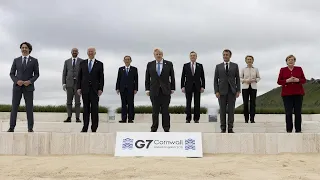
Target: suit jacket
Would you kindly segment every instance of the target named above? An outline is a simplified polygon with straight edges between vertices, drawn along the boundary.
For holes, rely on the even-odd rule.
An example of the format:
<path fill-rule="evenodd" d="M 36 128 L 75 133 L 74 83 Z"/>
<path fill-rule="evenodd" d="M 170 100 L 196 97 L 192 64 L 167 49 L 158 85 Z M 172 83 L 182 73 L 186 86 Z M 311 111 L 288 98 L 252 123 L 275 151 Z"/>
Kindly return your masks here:
<path fill-rule="evenodd" d="M 192 92 L 192 88 L 194 83 L 198 92 L 201 88 L 205 88 L 205 79 L 204 70 L 202 64 L 198 63 L 196 63 L 195 68 L 195 73 L 196 74 L 192 75 L 191 62 L 184 64 L 181 77 L 181 89 L 184 88 L 186 92 Z"/>
<path fill-rule="evenodd" d="M 260 74 L 258 68 L 253 67 L 251 68 L 246 67 L 242 69 L 241 68 L 240 75 L 240 80 L 242 84 L 242 89 L 248 89 L 250 85 L 251 85 L 252 90 L 253 89 L 257 89 L 257 83 L 259 82 L 261 78 L 260 79 Z M 250 80 L 252 79 L 256 79 L 257 82 L 253 82 L 249 84 L 244 81 L 246 80 Z"/>
<path fill-rule="evenodd" d="M 62 84 L 66 84 L 66 87 L 74 87 L 75 79 L 77 80 L 78 78 L 78 74 L 80 63 L 80 62 L 84 60 L 80 58 L 77 58 L 75 66 L 75 68 L 73 68 L 73 58 L 68 58 L 70 59 L 65 60 L 64 65 L 62 76 Z"/>
<path fill-rule="evenodd" d="M 23 61 L 22 56 L 19 57 L 14 59 L 10 72 L 10 76 L 13 82 L 13 88 L 14 90 L 18 90 L 22 88 L 23 87 L 28 91 L 33 91 L 35 90 L 35 86 L 34 84 L 37 79 L 38 79 L 39 75 L 39 67 L 38 60 L 30 55 L 29 58 L 28 57 L 26 69 L 23 68 Z M 17 83 L 18 80 L 27 81 L 29 80 L 32 83 L 28 86 L 26 86 L 18 86 Z"/>
<path fill-rule="evenodd" d="M 160 76 L 158 76 L 156 68 L 156 60 L 152 61 L 147 64 L 145 79 L 145 89 L 146 91 L 150 91 L 150 96 L 158 96 L 160 88 L 161 88 L 164 95 L 171 95 L 171 90 L 175 90 L 175 79 L 174 70 L 172 62 L 165 60 L 163 60 L 163 67 Z"/>
<path fill-rule="evenodd" d="M 104 67 L 102 62 L 96 59 L 95 58 L 95 62 L 93 63 L 91 72 L 89 74 L 88 65 L 88 59 L 81 61 L 78 74 L 77 89 L 81 89 L 81 92 L 84 94 L 89 93 L 90 86 L 96 93 L 98 93 L 98 89 L 99 90 L 103 91 L 104 85 Z"/>
<path fill-rule="evenodd" d="M 136 67 L 132 66 L 130 66 L 129 71 L 127 76 L 126 72 L 126 68 L 127 67 L 123 66 L 118 69 L 118 73 L 116 85 L 116 90 L 120 90 L 120 92 L 124 92 L 125 88 L 126 90 L 126 87 L 129 92 L 134 92 L 134 90 L 138 91 L 138 71 Z"/>
<path fill-rule="evenodd" d="M 219 92 L 221 96 L 222 95 L 227 95 L 230 90 L 231 90 L 232 93 L 240 92 L 240 83 L 239 68 L 237 64 L 232 62 L 229 62 L 229 69 L 228 73 L 226 72 L 225 65 L 224 63 L 219 63 L 221 64 L 216 65 L 214 77 L 214 89 L 215 93 Z"/>

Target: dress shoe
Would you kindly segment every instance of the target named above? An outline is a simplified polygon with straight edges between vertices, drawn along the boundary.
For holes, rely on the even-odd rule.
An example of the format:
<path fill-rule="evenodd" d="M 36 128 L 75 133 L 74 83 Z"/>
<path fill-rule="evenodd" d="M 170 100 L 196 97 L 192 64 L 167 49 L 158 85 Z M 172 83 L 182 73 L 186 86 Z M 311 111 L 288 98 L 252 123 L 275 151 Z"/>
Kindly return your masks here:
<path fill-rule="evenodd" d="M 14 132 L 14 129 L 13 128 L 9 128 L 7 132 Z"/>
<path fill-rule="evenodd" d="M 194 120 L 195 123 L 199 123 L 199 120 Z"/>
<path fill-rule="evenodd" d="M 69 117 L 63 122 L 67 123 L 71 122 L 71 118 Z"/>
<path fill-rule="evenodd" d="M 28 132 L 34 132 L 33 129 L 28 129 Z"/>
<path fill-rule="evenodd" d="M 227 133 L 233 133 L 235 132 L 231 129 L 227 131 L 229 132 Z"/>
<path fill-rule="evenodd" d="M 81 130 L 81 132 L 88 132 L 85 130 Z"/>
<path fill-rule="evenodd" d="M 118 122 L 120 123 L 126 123 L 126 120 L 122 120 L 120 121 Z"/>
<path fill-rule="evenodd" d="M 133 120 L 129 120 L 128 123 L 134 123 L 134 121 Z"/>
<path fill-rule="evenodd" d="M 81 121 L 78 117 L 76 120 L 77 123 L 81 123 Z"/>
<path fill-rule="evenodd" d="M 245 120 L 245 123 L 248 123 L 248 120 Z"/>
<path fill-rule="evenodd" d="M 221 130 L 221 133 L 226 133 L 226 130 Z"/>
<path fill-rule="evenodd" d="M 186 120 L 186 123 L 190 123 L 190 120 Z"/>

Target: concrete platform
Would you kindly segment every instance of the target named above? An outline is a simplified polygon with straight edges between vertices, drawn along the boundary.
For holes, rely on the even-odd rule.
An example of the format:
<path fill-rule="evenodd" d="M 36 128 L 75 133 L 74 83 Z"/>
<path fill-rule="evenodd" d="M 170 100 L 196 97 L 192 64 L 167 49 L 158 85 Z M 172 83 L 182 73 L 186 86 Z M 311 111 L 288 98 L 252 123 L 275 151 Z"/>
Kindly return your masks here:
<path fill-rule="evenodd" d="M 62 122 L 67 118 L 67 114 L 65 113 L 47 113 L 37 112 L 35 113 L 34 114 L 34 118 L 36 122 Z M 285 115 L 283 114 L 257 114 L 255 118 L 256 123 L 257 122 L 285 122 Z M 143 122 L 147 123 L 151 122 L 152 118 L 152 114 L 136 114 L 135 119 L 136 122 Z M 303 114 L 302 117 L 303 121 L 319 121 L 320 123 L 320 114 Z M 183 114 L 171 114 L 171 122 L 185 122 L 185 115 Z M 10 112 L 0 112 L 0 120 L 5 121 L 9 121 L 10 117 Z M 26 113 L 24 112 L 19 112 L 18 114 L 17 121 L 26 121 Z M 108 114 L 104 113 L 100 113 L 99 117 L 101 122 L 107 122 L 108 120 Z M 242 114 L 236 114 L 235 117 L 235 122 L 244 122 L 244 118 Z M 201 122 L 208 122 L 208 114 L 201 114 L 200 121 Z M 120 114 L 116 114 L 116 120 L 112 120 L 108 122 L 118 122 L 121 118 Z M 73 121 L 75 121 L 75 118 L 73 118 Z M 82 118 L 82 113 L 81 115 L 81 120 Z M 218 115 L 218 119 L 219 121 L 219 117 Z"/>
<path fill-rule="evenodd" d="M 240 123 L 238 122 L 234 123 L 234 131 L 237 133 L 286 133 L 286 126 L 284 122 L 271 122 L 273 121 L 264 123 L 263 122 L 253 123 Z M 125 132 L 150 132 L 151 123 L 116 123 L 100 122 L 97 132 L 104 133 L 110 133 L 122 131 Z M 58 132 L 73 133 L 80 132 L 82 128 L 83 124 L 81 123 L 46 122 L 35 122 L 34 129 L 35 132 Z M 211 133 L 220 132 L 220 123 L 212 122 L 205 123 L 171 123 L 171 132 L 196 132 Z M 305 133 L 316 133 L 320 132 L 320 122 L 314 121 L 305 121 L 302 125 L 302 131 Z M 27 132 L 27 122 L 17 122 L 15 132 Z M 4 132 L 8 130 L 9 126 L 9 122 L 0 122 L 0 130 Z M 161 133 L 163 131 L 162 127 L 161 122 L 158 129 Z"/>
<path fill-rule="evenodd" d="M 69 155 L 92 154 L 109 154 L 113 156 L 114 152 L 116 133 L 51 133 L 47 132 L 39 133 L 10 133 L 2 132 L 0 135 L 0 155 L 27 155 L 31 156 L 46 155 Z M 250 154 L 267 154 L 290 153 L 319 153 L 320 145 L 320 133 L 301 133 L 297 134 L 277 133 L 239 133 L 231 134 L 209 133 L 203 133 L 203 153 L 208 154 L 233 153 Z"/>

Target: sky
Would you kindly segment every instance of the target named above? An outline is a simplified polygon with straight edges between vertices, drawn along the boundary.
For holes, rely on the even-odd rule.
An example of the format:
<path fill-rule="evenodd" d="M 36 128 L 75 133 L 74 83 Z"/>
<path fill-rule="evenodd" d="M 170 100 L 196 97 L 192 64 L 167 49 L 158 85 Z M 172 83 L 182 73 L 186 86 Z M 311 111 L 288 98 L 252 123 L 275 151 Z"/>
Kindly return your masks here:
<path fill-rule="evenodd" d="M 35 82 L 34 105 L 62 105 L 66 103 L 66 94 L 62 88 L 62 73 L 64 61 L 71 57 L 71 48 L 79 48 L 79 58 L 87 58 L 87 48 L 92 46 L 96 48 L 96 58 L 104 63 L 105 85 L 103 94 L 100 98 L 100 105 L 111 107 L 120 107 L 120 97 L 116 94 L 115 87 L 117 72 L 119 67 L 124 65 L 123 57 L 129 54 L 132 58 L 132 65 L 138 68 L 139 78 L 139 90 L 135 98 L 135 105 L 152 105 L 149 99 L 145 94 L 144 79 L 147 62 L 154 60 L 153 53 L 153 48 L 159 48 L 163 50 L 165 59 L 173 62 L 176 81 L 176 91 L 172 96 L 171 105 L 185 105 L 185 97 L 180 88 L 180 81 L 183 64 L 190 61 L 189 56 L 190 51 L 196 51 L 198 55 L 197 62 L 203 64 L 206 78 L 206 88 L 201 97 L 201 106 L 212 107 L 218 107 L 218 102 L 214 95 L 213 78 L 215 66 L 223 61 L 221 52 L 226 48 L 231 50 L 233 54 L 231 61 L 237 63 L 241 69 L 246 66 L 244 59 L 247 54 L 255 57 L 254 66 L 260 70 L 261 80 L 258 84 L 258 96 L 277 87 L 277 76 L 281 67 L 286 66 L 285 58 L 292 53 L 297 59 L 296 65 L 301 66 L 307 78 L 319 78 L 316 52 L 320 49 L 320 1 L 310 0 L 227 0 L 223 1 L 213 0 L 192 1 L 188 0 L 163 0 L 159 1 L 149 0 L 94 0 L 90 1 L 62 0 L 49 1 L 37 0 L 31 0 L 23 3 L 18 0 L 0 0 L 0 68 L 0 77 L 1 85 L 0 104 L 11 104 L 13 82 L 8 75 L 14 58 L 21 56 L 20 44 L 25 41 L 30 42 L 33 47 L 32 56 L 38 59 L 40 70 L 40 78 Z M 241 95 L 236 102 L 237 106 L 243 104 Z M 25 104 L 22 98 L 21 105 Z"/>

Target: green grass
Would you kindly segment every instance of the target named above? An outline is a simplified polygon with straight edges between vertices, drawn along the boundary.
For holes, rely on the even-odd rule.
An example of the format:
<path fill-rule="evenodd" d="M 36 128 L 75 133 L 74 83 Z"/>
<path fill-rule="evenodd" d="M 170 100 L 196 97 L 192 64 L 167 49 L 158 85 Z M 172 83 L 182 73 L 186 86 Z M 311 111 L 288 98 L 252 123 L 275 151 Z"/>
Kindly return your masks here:
<path fill-rule="evenodd" d="M 281 87 L 277 87 L 266 93 L 257 97 L 256 102 L 256 109 L 258 114 L 261 113 L 266 114 L 264 113 L 273 114 L 282 114 L 284 113 L 284 109 L 283 102 L 281 95 Z M 316 114 L 320 113 L 320 84 L 312 79 L 306 82 L 308 83 L 304 84 L 305 95 L 303 99 L 302 113 L 305 114 Z M 240 106 L 236 108 L 236 113 L 242 113 L 243 107 L 243 105 Z"/>
<path fill-rule="evenodd" d="M 283 103 L 281 96 L 281 87 L 278 87 L 266 93 L 257 97 L 256 102 L 256 114 L 285 114 L 284 110 Z M 320 83 L 312 79 L 307 82 L 304 87 L 306 93 L 304 97 L 303 103 L 302 114 L 320 114 Z M 52 106 L 48 105 L 46 106 L 34 106 L 34 112 L 66 112 L 66 105 Z M 152 106 L 135 106 L 135 113 L 140 114 L 152 114 Z M 170 106 L 168 111 L 172 114 L 185 114 L 185 106 Z M 11 105 L 0 105 L 0 112 L 11 112 Z M 239 105 L 236 109 L 235 114 L 243 114 L 243 105 Z M 99 113 L 108 113 L 108 107 L 101 106 L 99 109 Z M 208 110 L 204 107 L 201 107 L 201 114 L 206 114 Z M 24 112 L 26 107 L 22 106 L 19 109 L 20 112 Z M 121 109 L 120 107 L 116 109 L 116 113 L 121 113 Z"/>

